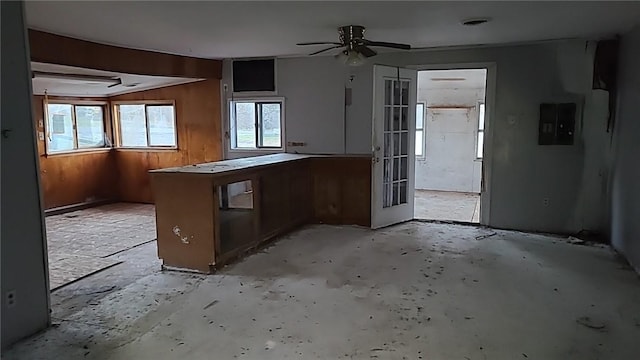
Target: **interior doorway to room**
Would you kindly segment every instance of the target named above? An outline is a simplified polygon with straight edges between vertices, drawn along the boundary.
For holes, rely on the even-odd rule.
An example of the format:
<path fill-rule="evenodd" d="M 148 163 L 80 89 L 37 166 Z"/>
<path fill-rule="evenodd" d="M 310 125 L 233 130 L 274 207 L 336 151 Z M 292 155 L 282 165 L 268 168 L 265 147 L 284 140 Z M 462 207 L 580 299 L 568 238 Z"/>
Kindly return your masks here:
<path fill-rule="evenodd" d="M 418 81 L 416 123 L 416 141 L 414 217 L 418 219 L 454 221 L 480 223 L 481 199 L 480 194 L 481 190 L 484 137 L 485 107 L 487 69 L 457 69 L 455 70 L 427 70 L 418 72 Z"/>

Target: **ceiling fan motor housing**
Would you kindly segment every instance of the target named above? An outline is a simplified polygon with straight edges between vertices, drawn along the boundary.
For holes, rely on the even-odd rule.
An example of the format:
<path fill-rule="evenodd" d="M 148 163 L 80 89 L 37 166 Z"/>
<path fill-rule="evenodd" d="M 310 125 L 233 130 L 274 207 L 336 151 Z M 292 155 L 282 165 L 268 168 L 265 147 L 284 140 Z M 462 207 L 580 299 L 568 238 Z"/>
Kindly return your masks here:
<path fill-rule="evenodd" d="M 344 26 L 338 28 L 339 35 L 341 43 L 348 47 L 349 50 L 353 50 L 356 45 L 361 45 L 364 38 L 365 29 L 363 26 L 355 25 L 350 25 Z"/>

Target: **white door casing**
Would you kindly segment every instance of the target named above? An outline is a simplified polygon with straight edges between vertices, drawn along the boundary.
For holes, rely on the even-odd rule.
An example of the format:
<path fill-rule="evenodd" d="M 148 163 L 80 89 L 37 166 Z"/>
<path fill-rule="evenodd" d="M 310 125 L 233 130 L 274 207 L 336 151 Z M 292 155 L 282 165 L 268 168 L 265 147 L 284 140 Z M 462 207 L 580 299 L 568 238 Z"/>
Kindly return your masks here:
<path fill-rule="evenodd" d="M 417 70 L 377 65 L 373 66 L 374 87 L 372 139 L 372 194 L 371 227 L 375 229 L 413 219 L 414 211 L 415 155 L 415 122 L 417 95 Z"/>

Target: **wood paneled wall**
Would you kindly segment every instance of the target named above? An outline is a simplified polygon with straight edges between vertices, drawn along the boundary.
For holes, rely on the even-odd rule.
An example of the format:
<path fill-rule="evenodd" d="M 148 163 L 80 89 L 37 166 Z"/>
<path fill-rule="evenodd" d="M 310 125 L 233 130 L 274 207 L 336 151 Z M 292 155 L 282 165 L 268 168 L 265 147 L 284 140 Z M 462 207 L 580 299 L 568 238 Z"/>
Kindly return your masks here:
<path fill-rule="evenodd" d="M 222 79 L 222 60 L 207 59 L 120 47 L 92 42 L 31 29 L 29 29 L 30 55 L 32 61 L 125 73 L 156 76 L 167 76 L 193 78 Z"/>
<path fill-rule="evenodd" d="M 114 199 L 117 194 L 117 179 L 115 155 L 112 151 L 104 150 L 96 152 L 61 154 L 46 156 L 45 141 L 38 138 L 38 152 L 40 163 L 41 184 L 44 204 L 45 209 L 99 200 L 107 200 Z M 33 96 L 34 120 L 37 131 L 44 133 L 45 129 L 39 125 L 44 123 L 43 96 Z M 107 101 L 104 97 L 99 99 L 92 98 L 91 100 Z"/>
<path fill-rule="evenodd" d="M 110 200 L 152 203 L 153 199 L 148 170 L 153 169 L 216 161 L 222 158 L 219 80 L 214 79 L 127 94 L 97 100 L 110 101 L 153 100 L 175 100 L 176 122 L 178 137 L 178 149 L 153 151 L 120 149 L 108 151 L 102 150 L 98 152 L 62 154 L 46 156 L 44 141 L 39 140 L 38 145 L 44 203 L 46 209 L 89 201 L 106 199 Z M 44 115 L 42 96 L 34 96 L 34 119 L 37 128 Z M 37 131 L 45 131 L 39 127 Z"/>
<path fill-rule="evenodd" d="M 152 203 L 153 199 L 148 170 L 222 160 L 220 91 L 219 80 L 205 80 L 191 83 L 132 93 L 111 97 L 109 101 L 162 100 L 175 100 L 176 126 L 178 137 L 178 150 L 143 151 L 131 150 L 118 150 L 116 157 L 117 172 L 120 174 L 118 182 L 119 201 L 140 202 Z"/>
<path fill-rule="evenodd" d="M 340 157 L 318 158 L 312 159 L 314 215 L 316 220 L 321 223 L 334 224 L 353 224 L 370 227 L 371 221 L 371 158 L 366 156 L 360 157 Z"/>

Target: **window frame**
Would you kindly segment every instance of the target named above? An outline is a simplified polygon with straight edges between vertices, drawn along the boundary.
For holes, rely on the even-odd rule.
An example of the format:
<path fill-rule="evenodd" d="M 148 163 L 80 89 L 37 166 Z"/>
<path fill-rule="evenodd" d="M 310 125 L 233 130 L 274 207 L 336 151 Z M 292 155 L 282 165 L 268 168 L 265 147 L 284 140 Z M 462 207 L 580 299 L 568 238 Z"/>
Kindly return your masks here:
<path fill-rule="evenodd" d="M 482 151 L 482 156 L 478 157 L 479 144 L 480 134 L 482 134 L 483 140 L 483 146 L 484 144 L 486 128 L 486 105 L 485 101 L 477 101 L 477 111 L 476 134 L 476 139 L 474 151 L 474 158 L 478 161 L 482 161 L 484 157 L 484 145 Z M 480 112 L 482 106 L 484 106 L 484 122 L 483 127 L 484 128 L 480 129 L 480 120 L 481 110 Z"/>
<path fill-rule="evenodd" d="M 228 100 L 228 112 L 227 123 L 228 131 L 226 137 L 228 141 L 228 152 L 281 152 L 285 151 L 285 97 L 237 97 Z M 234 146 L 237 141 L 235 110 L 234 103 L 253 102 L 255 107 L 255 113 L 256 119 L 254 120 L 256 140 L 256 147 L 252 148 L 245 148 Z M 280 104 L 280 147 L 270 146 L 258 145 L 265 140 L 260 137 L 262 126 L 261 127 L 259 107 L 258 104 Z"/>
<path fill-rule="evenodd" d="M 418 101 L 416 104 L 416 115 L 417 113 L 417 108 L 420 104 L 423 107 L 422 116 L 423 121 L 422 128 L 418 129 L 417 125 L 417 121 L 416 123 L 415 130 L 416 132 L 420 130 L 422 131 L 422 154 L 418 155 L 417 152 L 415 155 L 416 159 L 426 159 L 426 135 L 427 113 L 427 103 L 424 101 Z M 417 120 L 417 115 L 416 118 Z"/>
<path fill-rule="evenodd" d="M 179 148 L 177 123 L 178 123 L 175 100 L 133 100 L 129 101 L 112 101 L 111 103 L 113 115 L 113 121 L 115 140 L 115 146 L 117 149 L 146 150 L 176 150 Z M 120 121 L 119 105 L 145 105 L 145 122 L 147 146 L 126 146 L 122 144 L 122 129 Z M 147 108 L 149 106 L 172 106 L 173 110 L 174 136 L 175 145 L 150 145 L 150 141 L 149 120 Z"/>
<path fill-rule="evenodd" d="M 45 98 L 43 101 L 43 115 L 44 143 L 45 155 L 47 156 L 99 151 L 112 148 L 108 145 L 111 140 L 110 135 L 110 121 L 106 120 L 111 118 L 109 113 L 110 109 L 108 101 L 96 100 L 82 100 L 58 98 Z M 78 143 L 78 132 L 76 118 L 76 106 L 99 106 L 102 108 L 103 140 L 104 144 L 101 146 L 79 148 Z M 72 107 L 71 115 L 72 121 L 74 149 L 55 151 L 50 149 L 49 139 L 51 128 L 48 105 L 50 104 L 69 105 Z"/>

